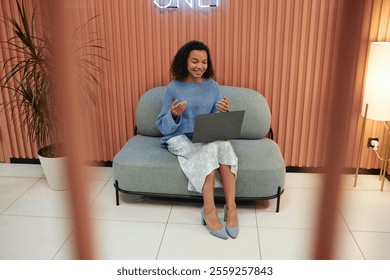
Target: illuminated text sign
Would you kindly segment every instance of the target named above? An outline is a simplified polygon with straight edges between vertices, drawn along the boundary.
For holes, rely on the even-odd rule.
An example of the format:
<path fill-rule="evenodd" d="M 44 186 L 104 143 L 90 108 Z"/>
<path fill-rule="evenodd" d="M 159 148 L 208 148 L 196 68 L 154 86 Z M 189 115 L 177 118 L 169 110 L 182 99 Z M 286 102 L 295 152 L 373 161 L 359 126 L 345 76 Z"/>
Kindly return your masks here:
<path fill-rule="evenodd" d="M 158 7 L 162 9 L 171 8 L 179 8 L 179 3 L 184 1 L 184 5 L 188 4 L 187 5 L 192 8 L 197 5 L 199 7 L 203 8 L 207 8 L 218 7 L 219 3 L 219 0 L 154 0 L 153 3 Z"/>

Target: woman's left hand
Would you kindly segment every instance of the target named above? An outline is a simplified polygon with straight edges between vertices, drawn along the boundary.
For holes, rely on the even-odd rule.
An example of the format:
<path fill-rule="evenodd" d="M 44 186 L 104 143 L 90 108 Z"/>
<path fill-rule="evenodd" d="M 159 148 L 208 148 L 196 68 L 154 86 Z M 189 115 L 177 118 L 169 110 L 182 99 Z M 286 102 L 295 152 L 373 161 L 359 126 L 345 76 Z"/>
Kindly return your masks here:
<path fill-rule="evenodd" d="M 221 112 L 225 112 L 229 111 L 229 101 L 228 101 L 226 96 L 224 96 L 222 100 L 217 103 L 216 106 L 217 110 Z"/>

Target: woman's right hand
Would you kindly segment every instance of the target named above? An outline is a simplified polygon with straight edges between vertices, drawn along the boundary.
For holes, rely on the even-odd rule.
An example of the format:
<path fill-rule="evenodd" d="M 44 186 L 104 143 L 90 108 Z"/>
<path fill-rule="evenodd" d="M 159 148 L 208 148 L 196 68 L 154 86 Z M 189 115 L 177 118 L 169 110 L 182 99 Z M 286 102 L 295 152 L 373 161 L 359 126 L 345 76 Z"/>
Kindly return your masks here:
<path fill-rule="evenodd" d="M 178 99 L 174 100 L 171 106 L 171 112 L 172 114 L 175 118 L 179 116 L 183 113 L 186 108 L 187 103 L 185 102 L 187 101 L 183 101 L 179 103 L 177 103 Z"/>

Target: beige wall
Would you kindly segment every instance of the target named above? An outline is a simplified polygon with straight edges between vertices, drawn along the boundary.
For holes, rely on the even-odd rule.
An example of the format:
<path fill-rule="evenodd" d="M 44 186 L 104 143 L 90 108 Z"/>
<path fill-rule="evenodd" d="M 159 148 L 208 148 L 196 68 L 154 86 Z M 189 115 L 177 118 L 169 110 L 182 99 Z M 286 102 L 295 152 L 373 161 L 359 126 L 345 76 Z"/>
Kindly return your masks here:
<path fill-rule="evenodd" d="M 132 136 L 135 111 L 139 98 L 146 90 L 155 86 L 165 85 L 170 81 L 169 68 L 170 62 L 177 49 L 188 40 L 195 39 L 203 41 L 210 46 L 216 73 L 216 79 L 219 84 L 252 88 L 264 95 L 270 104 L 272 115 L 272 129 L 288 166 L 316 167 L 324 165 L 324 145 L 326 121 L 328 117 L 332 75 L 335 65 L 335 51 L 341 0 L 220 0 L 220 7 L 212 9 L 187 8 L 182 0 L 180 9 L 159 10 L 151 0 L 73 0 L 68 2 L 76 22 L 83 21 L 96 14 L 101 15 L 91 27 L 91 31 L 98 32 L 99 36 L 105 39 L 105 56 L 111 60 L 103 65 L 102 89 L 98 90 L 100 98 L 97 106 L 88 112 L 89 131 L 83 137 L 88 137 L 90 160 L 110 161 L 123 144 Z M 358 130 L 361 126 L 360 110 L 368 41 L 390 41 L 390 0 L 367 0 L 361 37 L 359 57 L 356 62 L 357 67 L 354 97 L 350 117 L 350 129 L 346 133 L 348 140 L 345 163 L 347 167 L 355 167 L 358 145 Z M 36 148 L 30 144 L 26 136 L 11 124 L 8 115 L 2 114 L 0 118 L 1 140 L 6 162 L 10 157 L 32 158 L 36 156 Z M 379 168 L 379 161 L 369 149 L 364 148 L 361 168 Z M 368 121 L 365 138 L 372 136 L 384 139 L 384 129 L 381 123 Z M 15 15 L 14 0 L 0 2 L 0 14 Z M 3 48 L 0 53 L 0 61 L 8 53 Z M 7 33 L 1 25 L 1 41 Z M 7 99 L 7 92 L 2 90 L 0 98 Z"/>

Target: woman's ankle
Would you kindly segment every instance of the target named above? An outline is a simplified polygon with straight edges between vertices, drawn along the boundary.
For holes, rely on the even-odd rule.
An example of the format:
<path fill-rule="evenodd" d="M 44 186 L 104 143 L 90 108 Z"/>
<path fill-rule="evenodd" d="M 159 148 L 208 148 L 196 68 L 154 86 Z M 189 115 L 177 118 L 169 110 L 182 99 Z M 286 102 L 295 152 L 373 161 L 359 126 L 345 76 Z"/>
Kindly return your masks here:
<path fill-rule="evenodd" d="M 231 204 L 233 205 L 226 205 L 226 222 L 229 227 L 233 227 L 238 226 L 238 217 L 237 208 L 235 204 Z"/>

